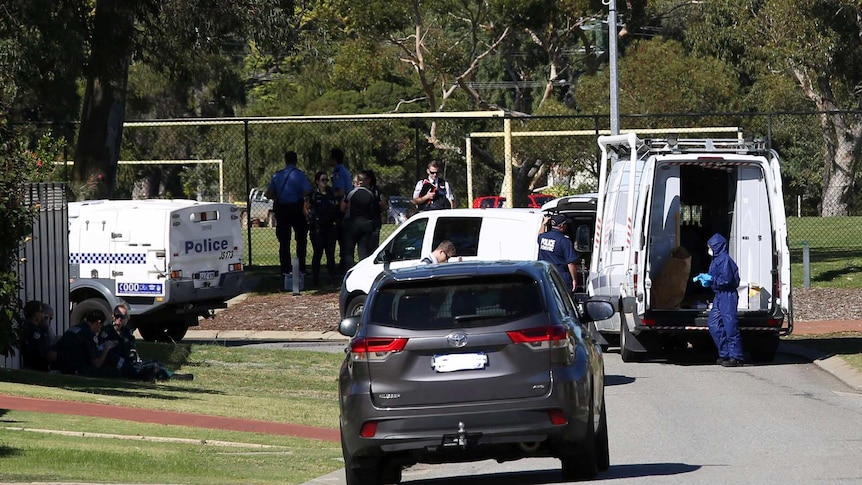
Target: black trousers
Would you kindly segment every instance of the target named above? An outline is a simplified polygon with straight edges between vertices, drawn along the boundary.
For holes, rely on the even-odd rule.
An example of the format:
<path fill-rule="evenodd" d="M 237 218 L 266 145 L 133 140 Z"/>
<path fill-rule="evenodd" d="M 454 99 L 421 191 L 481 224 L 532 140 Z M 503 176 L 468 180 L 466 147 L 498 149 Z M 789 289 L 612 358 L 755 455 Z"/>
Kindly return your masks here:
<path fill-rule="evenodd" d="M 335 256 L 335 248 L 337 240 L 337 232 L 334 224 L 329 224 L 313 229 L 310 236 L 313 250 L 312 263 L 312 275 L 316 284 L 319 280 L 321 261 L 324 254 L 326 255 L 327 263 L 327 269 L 330 277 L 333 277 L 336 271 Z"/>
<path fill-rule="evenodd" d="M 279 242 L 279 253 L 280 265 L 282 274 L 292 273 L 292 267 L 290 245 L 291 231 L 294 231 L 296 246 L 297 257 L 299 261 L 299 270 L 304 274 L 306 270 L 306 264 L 308 233 L 308 224 L 303 211 L 303 201 L 293 204 L 285 204 L 277 203 L 273 206 L 276 220 L 276 236 Z"/>

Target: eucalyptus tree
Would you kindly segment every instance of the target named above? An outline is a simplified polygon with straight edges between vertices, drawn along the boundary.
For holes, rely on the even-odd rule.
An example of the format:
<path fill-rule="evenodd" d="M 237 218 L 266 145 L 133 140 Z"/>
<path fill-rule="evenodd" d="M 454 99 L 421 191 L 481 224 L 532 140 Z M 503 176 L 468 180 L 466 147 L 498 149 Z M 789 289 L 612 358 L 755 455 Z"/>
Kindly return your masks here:
<path fill-rule="evenodd" d="M 796 0 L 767 0 L 760 2 L 741 0 L 718 0 L 695 4 L 685 10 L 686 41 L 696 53 L 726 59 L 737 67 L 743 79 L 749 79 L 753 90 L 759 85 L 774 82 L 776 74 L 790 78 L 798 90 L 820 114 L 819 121 L 822 134 L 822 216 L 846 215 L 853 200 L 862 149 L 862 83 L 862 19 L 859 2 L 844 0 L 818 0 L 807 2 Z M 759 100 L 749 97 L 749 103 L 756 108 Z M 760 86 L 761 93 L 770 89 Z"/>
<path fill-rule="evenodd" d="M 221 50 L 227 41 L 243 42 L 250 38 L 263 48 L 281 51 L 289 47 L 291 40 L 290 20 L 293 13 L 293 2 L 288 0 L 141 0 L 134 2 L 118 0 L 68 0 L 65 4 L 73 5 L 74 23 L 85 26 L 82 49 L 85 54 L 83 73 L 85 84 L 79 130 L 74 158 L 73 182 L 79 187 L 92 187 L 92 193 L 80 193 L 79 197 L 110 197 L 114 190 L 127 101 L 129 68 L 133 62 L 144 62 L 159 70 L 180 76 L 195 71 L 195 60 Z M 54 18 L 55 23 L 67 22 L 66 18 Z"/>

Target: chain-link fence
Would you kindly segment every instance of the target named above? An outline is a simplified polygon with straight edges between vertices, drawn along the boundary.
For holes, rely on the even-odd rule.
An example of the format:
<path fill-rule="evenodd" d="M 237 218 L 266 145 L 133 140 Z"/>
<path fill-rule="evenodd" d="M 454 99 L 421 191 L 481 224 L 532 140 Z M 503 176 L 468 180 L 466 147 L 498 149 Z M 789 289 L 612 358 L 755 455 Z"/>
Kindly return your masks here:
<path fill-rule="evenodd" d="M 125 125 L 116 193 L 117 198 L 171 197 L 226 201 L 248 206 L 254 189 L 266 187 L 272 174 L 283 167 L 283 151 L 292 150 L 299 154 L 299 166 L 312 181 L 316 171 L 332 173 L 326 157 L 332 147 L 344 149 L 346 166 L 352 173 L 369 168 L 376 173 L 379 186 L 386 195 L 410 197 L 417 180 L 425 177 L 425 168 L 432 159 L 445 162 L 444 177 L 453 188 L 457 207 L 471 207 L 471 197 L 506 194 L 507 182 L 512 181 L 515 206 L 526 206 L 528 192 L 550 185 L 566 185 L 580 192 L 595 191 L 598 159 L 596 136 L 608 132 L 608 116 L 507 117 L 496 112 L 423 115 L 377 115 L 338 117 L 302 117 L 132 122 Z M 850 277 L 862 263 L 862 195 L 858 189 L 859 142 L 849 143 L 845 137 L 828 137 L 828 129 L 841 120 L 861 118 L 862 112 L 792 113 L 639 115 L 622 116 L 622 129 L 637 131 L 642 138 L 673 137 L 763 138 L 781 156 L 783 188 L 794 262 L 800 261 L 803 246 L 811 249 L 811 261 L 824 270 L 812 275 L 814 283 Z M 252 266 L 278 266 L 278 247 L 274 229 L 250 212 L 246 226 L 246 263 Z M 52 125 L 53 132 L 63 134 L 73 147 L 74 125 Z M 395 224 L 384 224 L 380 239 L 389 236 Z M 506 178 L 505 160 L 512 161 L 511 177 Z M 722 132 L 706 132 L 703 127 L 719 127 Z M 46 127 L 29 126 L 36 135 Z M 510 142 L 503 136 L 509 123 Z M 793 282 L 802 281 L 798 270 Z"/>

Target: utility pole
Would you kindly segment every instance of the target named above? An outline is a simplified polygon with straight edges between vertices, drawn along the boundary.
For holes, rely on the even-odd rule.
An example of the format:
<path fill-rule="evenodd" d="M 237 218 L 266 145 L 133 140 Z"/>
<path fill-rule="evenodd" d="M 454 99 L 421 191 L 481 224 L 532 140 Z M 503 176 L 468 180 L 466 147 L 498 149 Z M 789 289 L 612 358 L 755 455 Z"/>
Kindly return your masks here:
<path fill-rule="evenodd" d="M 618 96 L 619 89 L 618 82 L 617 59 L 617 24 L 615 0 L 602 0 L 603 4 L 607 5 L 609 10 L 608 21 L 608 37 L 610 88 L 610 130 L 612 135 L 618 135 L 620 131 Z"/>

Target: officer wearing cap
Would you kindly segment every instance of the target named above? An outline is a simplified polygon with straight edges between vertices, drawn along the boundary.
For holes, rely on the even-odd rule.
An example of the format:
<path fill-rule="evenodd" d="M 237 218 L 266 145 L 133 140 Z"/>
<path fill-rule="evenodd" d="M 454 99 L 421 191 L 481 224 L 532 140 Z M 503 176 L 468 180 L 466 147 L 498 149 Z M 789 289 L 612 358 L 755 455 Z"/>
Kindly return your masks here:
<path fill-rule="evenodd" d="M 546 261 L 555 267 L 564 281 L 572 292 L 576 291 L 577 273 L 576 263 L 580 258 L 566 232 L 568 222 L 566 216 L 559 214 L 551 216 L 545 216 L 542 230 L 539 234 L 537 240 L 539 248 L 538 255 L 538 261 Z M 549 224 L 550 230 L 545 230 Z"/>
<path fill-rule="evenodd" d="M 63 374 L 72 374 L 95 377 L 120 377 L 120 371 L 114 368 L 103 368 L 102 366 L 110 351 L 116 346 L 116 342 L 106 342 L 100 347 L 97 336 L 101 330 L 105 317 L 102 311 L 95 309 L 86 314 L 83 321 L 67 330 L 57 343 L 57 367 Z"/>

